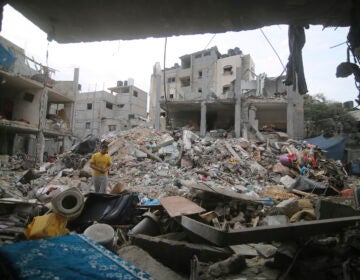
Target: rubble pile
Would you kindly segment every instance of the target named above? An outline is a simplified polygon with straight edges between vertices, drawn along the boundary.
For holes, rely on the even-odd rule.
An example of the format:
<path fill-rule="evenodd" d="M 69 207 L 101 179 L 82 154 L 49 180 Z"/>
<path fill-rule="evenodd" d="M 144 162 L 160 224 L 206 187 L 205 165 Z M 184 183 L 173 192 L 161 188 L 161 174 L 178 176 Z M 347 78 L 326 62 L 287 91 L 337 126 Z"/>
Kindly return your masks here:
<path fill-rule="evenodd" d="M 143 249 L 153 258 L 156 265 L 164 265 L 182 279 L 234 279 L 239 276 L 245 279 L 302 279 L 315 276 L 324 279 L 356 279 L 359 275 L 359 226 L 360 216 L 359 211 L 360 181 L 358 177 L 350 176 L 340 162 L 325 158 L 326 151 L 304 142 L 277 137 L 268 137 L 263 141 L 254 141 L 242 138 L 232 138 L 226 133 L 211 133 L 203 138 L 186 128 L 169 131 L 157 131 L 147 128 L 140 127 L 103 137 L 102 141 L 108 142 L 113 163 L 109 175 L 108 194 L 95 194 L 88 160 L 101 143 L 99 138 L 89 137 L 64 154 L 36 169 L 26 169 L 15 163 L 17 158 L 5 157 L 1 160 L 0 212 L 1 228 L 0 241 L 2 245 L 18 242 L 33 236 L 44 238 L 61 235 L 71 232 L 80 234 L 94 223 L 111 225 L 114 230 L 114 243 L 105 247 L 132 261 Z M 41 220 L 47 225 L 42 231 L 34 233 Z M 67 222 L 67 232 L 64 228 L 64 218 Z M 48 231 L 50 224 L 56 227 Z"/>

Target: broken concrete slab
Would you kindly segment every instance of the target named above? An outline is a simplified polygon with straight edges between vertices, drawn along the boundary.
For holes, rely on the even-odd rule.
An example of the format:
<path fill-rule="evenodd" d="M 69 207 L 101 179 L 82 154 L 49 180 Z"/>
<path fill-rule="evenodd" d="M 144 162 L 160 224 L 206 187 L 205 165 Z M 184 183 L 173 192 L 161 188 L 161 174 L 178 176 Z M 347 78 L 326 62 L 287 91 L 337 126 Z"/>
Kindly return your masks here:
<path fill-rule="evenodd" d="M 144 250 L 137 246 L 130 245 L 120 248 L 117 253 L 121 258 L 130 263 L 134 265 L 151 275 L 154 279 L 161 280 L 185 280 L 189 278 L 180 275 L 156 260 L 149 254 Z"/>
<path fill-rule="evenodd" d="M 172 137 L 168 134 L 163 134 L 160 139 L 159 144 L 158 142 L 154 148 L 152 148 L 153 153 L 154 152 L 157 152 L 160 148 L 165 147 L 172 144 L 174 142 L 174 138 Z"/>
<path fill-rule="evenodd" d="M 220 261 L 210 265 L 202 274 L 200 278 L 201 279 L 216 279 L 219 277 L 223 277 L 230 274 L 233 274 L 241 272 L 242 270 L 246 268 L 246 264 L 244 256 L 235 254 L 227 259 L 222 261 Z"/>
<path fill-rule="evenodd" d="M 280 214 L 280 213 L 285 215 L 288 217 L 290 217 L 298 211 L 301 209 L 298 206 L 297 199 L 293 198 L 289 198 L 289 199 L 284 200 L 277 204 L 275 207 L 276 212 Z"/>
<path fill-rule="evenodd" d="M 278 250 L 275 246 L 268 244 L 264 244 L 257 243 L 249 245 L 253 247 L 254 247 L 259 254 L 266 258 L 272 257 L 277 251 Z"/>
<path fill-rule="evenodd" d="M 254 247 L 247 244 L 242 244 L 238 245 L 233 245 L 229 247 L 236 253 L 236 254 L 245 256 L 250 257 L 257 256 L 259 255 L 257 251 Z"/>
<path fill-rule="evenodd" d="M 282 177 L 281 176 L 280 183 L 282 183 L 285 187 L 286 189 L 290 189 L 290 187 L 297 181 L 291 177 L 287 175 Z"/>
<path fill-rule="evenodd" d="M 145 250 L 153 257 L 160 261 L 167 266 L 180 273 L 190 274 L 190 261 L 193 256 L 196 255 L 200 261 L 207 262 L 214 262 L 228 258 L 232 255 L 232 251 L 228 248 L 224 248 L 203 244 L 194 244 L 182 241 L 174 241 L 157 237 L 151 237 L 146 235 L 138 234 L 132 238 L 132 244 L 138 246 Z"/>
<path fill-rule="evenodd" d="M 288 224 L 289 220 L 287 216 L 285 215 L 270 215 L 266 217 L 264 219 L 269 226 L 285 225 Z"/>
<path fill-rule="evenodd" d="M 235 192 L 231 189 L 221 188 L 217 186 L 209 186 L 205 183 L 203 182 L 198 182 L 187 180 L 180 180 L 181 184 L 187 187 L 195 189 L 213 193 L 217 194 L 220 196 L 224 196 L 228 197 L 232 199 L 236 199 L 246 201 L 250 203 L 259 204 L 261 204 L 261 202 L 249 196 Z"/>

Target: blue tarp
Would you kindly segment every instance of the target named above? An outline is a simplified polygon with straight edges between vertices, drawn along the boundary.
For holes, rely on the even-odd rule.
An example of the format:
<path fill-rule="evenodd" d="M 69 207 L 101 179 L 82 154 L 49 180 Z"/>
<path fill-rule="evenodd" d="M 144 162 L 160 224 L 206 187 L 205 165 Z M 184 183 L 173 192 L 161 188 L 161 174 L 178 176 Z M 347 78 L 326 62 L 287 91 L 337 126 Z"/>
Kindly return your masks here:
<path fill-rule="evenodd" d="M 346 143 L 346 138 L 340 137 L 336 137 L 326 138 L 321 135 L 321 136 L 316 137 L 307 139 L 304 140 L 308 143 L 319 147 L 323 150 L 328 151 L 325 153 L 325 157 L 337 160 L 341 160 L 343 159 L 344 151 Z"/>
<path fill-rule="evenodd" d="M 1 44 L 0 45 L 0 66 L 3 68 L 7 69 L 15 62 L 16 58 L 14 55 Z"/>

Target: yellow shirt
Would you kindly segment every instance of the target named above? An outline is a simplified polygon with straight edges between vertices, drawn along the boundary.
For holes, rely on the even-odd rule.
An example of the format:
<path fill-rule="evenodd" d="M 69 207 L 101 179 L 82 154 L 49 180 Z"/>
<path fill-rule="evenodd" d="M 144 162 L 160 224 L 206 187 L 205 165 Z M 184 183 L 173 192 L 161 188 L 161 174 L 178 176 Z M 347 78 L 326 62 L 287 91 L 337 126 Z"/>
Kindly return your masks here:
<path fill-rule="evenodd" d="M 94 154 L 93 154 L 90 160 L 90 163 L 94 164 L 96 167 L 104 169 L 108 167 L 111 163 L 111 158 L 109 154 L 103 154 L 99 152 L 98 152 Z M 108 173 L 102 173 L 94 169 L 93 170 L 93 174 L 96 175 L 105 175 Z"/>

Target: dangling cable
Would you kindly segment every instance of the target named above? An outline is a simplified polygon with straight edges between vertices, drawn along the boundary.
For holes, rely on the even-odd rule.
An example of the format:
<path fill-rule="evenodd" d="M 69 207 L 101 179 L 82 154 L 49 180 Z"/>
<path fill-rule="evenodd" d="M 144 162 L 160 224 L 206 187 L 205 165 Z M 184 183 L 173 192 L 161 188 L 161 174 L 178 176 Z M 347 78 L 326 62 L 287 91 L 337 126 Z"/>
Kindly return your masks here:
<path fill-rule="evenodd" d="M 164 64 L 163 78 L 163 82 L 164 92 L 165 102 L 167 113 L 167 119 L 170 126 L 172 129 L 172 124 L 170 116 L 170 112 L 168 106 L 167 96 L 166 83 L 166 61 L 167 43 L 167 37 L 165 37 L 164 54 L 164 60 L 163 64 Z"/>

